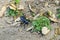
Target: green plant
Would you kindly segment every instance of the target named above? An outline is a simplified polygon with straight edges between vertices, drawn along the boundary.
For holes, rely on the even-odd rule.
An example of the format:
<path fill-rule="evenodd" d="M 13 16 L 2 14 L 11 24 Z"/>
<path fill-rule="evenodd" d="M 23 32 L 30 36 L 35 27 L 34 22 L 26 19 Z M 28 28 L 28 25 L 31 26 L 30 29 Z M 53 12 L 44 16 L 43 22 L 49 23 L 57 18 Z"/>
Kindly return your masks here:
<path fill-rule="evenodd" d="M 57 10 L 57 18 L 60 18 L 60 8 L 58 9 Z"/>
<path fill-rule="evenodd" d="M 48 27 L 48 29 L 51 29 L 50 25 L 50 21 L 47 17 L 43 16 L 40 16 L 40 17 L 33 21 L 32 24 L 34 27 L 34 31 L 41 31 L 42 29 L 42 27 Z"/>
<path fill-rule="evenodd" d="M 60 14 L 57 14 L 57 18 L 60 18 Z"/>
<path fill-rule="evenodd" d="M 17 5 L 20 1 L 21 0 L 15 0 L 15 2 Z"/>
<path fill-rule="evenodd" d="M 17 16 L 18 14 L 17 10 L 15 10 L 8 8 L 7 10 L 7 14 L 6 12 L 7 16 Z"/>

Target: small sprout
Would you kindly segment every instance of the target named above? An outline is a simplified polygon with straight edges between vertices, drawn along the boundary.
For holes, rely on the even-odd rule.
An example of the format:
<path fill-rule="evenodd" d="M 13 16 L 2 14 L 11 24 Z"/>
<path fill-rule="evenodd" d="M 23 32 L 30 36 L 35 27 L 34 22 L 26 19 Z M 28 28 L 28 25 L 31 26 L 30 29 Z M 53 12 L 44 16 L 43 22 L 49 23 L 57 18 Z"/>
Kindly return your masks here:
<path fill-rule="evenodd" d="M 17 5 L 20 1 L 21 0 L 15 0 L 15 2 Z"/>

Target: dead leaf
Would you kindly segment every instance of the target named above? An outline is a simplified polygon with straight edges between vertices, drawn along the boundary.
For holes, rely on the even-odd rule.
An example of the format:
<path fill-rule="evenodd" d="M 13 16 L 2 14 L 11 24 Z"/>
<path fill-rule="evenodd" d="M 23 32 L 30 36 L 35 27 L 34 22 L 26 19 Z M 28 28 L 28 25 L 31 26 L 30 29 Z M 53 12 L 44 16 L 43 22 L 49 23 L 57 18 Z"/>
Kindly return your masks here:
<path fill-rule="evenodd" d="M 34 28 L 33 26 L 29 28 L 25 31 L 28 31 Z"/>
<path fill-rule="evenodd" d="M 24 6 L 23 5 L 19 5 L 18 10 L 23 10 L 24 8 Z"/>
<path fill-rule="evenodd" d="M 54 31 L 56 35 L 60 35 L 60 27 L 54 29 L 56 30 Z"/>
<path fill-rule="evenodd" d="M 13 7 L 16 8 L 16 5 L 12 4 L 9 5 Z"/>
<path fill-rule="evenodd" d="M 49 17 L 50 20 L 54 22 L 58 22 L 59 21 L 55 18 Z"/>
<path fill-rule="evenodd" d="M 17 7 L 15 6 L 17 5 L 11 4 L 9 6 L 10 9 L 16 10 Z"/>
<path fill-rule="evenodd" d="M 15 10 L 17 9 L 11 6 L 8 7 L 11 9 Z"/>
<path fill-rule="evenodd" d="M 29 4 L 29 8 L 32 12 L 36 13 L 36 11 L 37 11 L 35 7 L 34 7 Z"/>
<path fill-rule="evenodd" d="M 46 2 L 45 5 L 46 8 L 48 6 L 48 2 Z"/>
<path fill-rule="evenodd" d="M 5 6 L 3 6 L 0 12 L 0 16 L 1 18 L 4 14 L 4 12 L 5 12 L 7 7 Z"/>

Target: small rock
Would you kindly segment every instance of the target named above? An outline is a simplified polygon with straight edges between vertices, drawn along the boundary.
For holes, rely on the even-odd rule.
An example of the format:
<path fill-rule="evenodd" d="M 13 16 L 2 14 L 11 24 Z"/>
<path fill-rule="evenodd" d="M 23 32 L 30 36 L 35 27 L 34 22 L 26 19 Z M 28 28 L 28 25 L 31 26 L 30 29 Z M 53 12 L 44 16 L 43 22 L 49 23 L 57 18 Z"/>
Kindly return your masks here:
<path fill-rule="evenodd" d="M 46 35 L 47 34 L 51 31 L 46 27 L 43 27 L 42 30 L 42 34 Z"/>
<path fill-rule="evenodd" d="M 59 5 L 59 1 L 57 0 L 55 1 L 56 5 Z"/>

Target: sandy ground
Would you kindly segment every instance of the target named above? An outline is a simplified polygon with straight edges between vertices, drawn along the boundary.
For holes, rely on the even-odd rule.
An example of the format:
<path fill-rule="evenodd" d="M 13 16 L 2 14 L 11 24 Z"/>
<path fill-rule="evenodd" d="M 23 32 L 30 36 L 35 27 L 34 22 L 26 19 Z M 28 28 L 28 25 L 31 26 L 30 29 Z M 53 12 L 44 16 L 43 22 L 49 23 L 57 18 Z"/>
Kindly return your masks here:
<path fill-rule="evenodd" d="M 44 36 L 41 36 L 41 34 L 38 34 L 34 32 L 35 33 L 26 32 L 26 28 L 24 29 L 23 27 L 19 26 L 17 26 L 11 27 L 10 24 L 7 24 L 6 21 L 10 21 L 8 19 L 10 18 L 6 17 L 2 17 L 4 18 L 0 18 L 0 40 L 48 40 L 53 37 L 54 33 L 54 28 L 57 27 L 57 23 L 54 23 L 50 26 L 52 26 L 52 30 L 51 31 L 48 35 Z M 0 0 L 0 11 L 2 7 L 2 6 L 8 3 L 9 3 L 10 0 Z M 59 36 L 54 40 L 60 40 L 60 36 Z M 27 27 L 27 26 L 26 25 L 26 27 Z"/>

